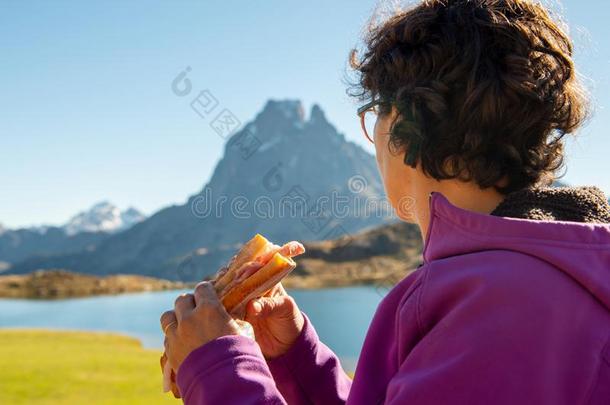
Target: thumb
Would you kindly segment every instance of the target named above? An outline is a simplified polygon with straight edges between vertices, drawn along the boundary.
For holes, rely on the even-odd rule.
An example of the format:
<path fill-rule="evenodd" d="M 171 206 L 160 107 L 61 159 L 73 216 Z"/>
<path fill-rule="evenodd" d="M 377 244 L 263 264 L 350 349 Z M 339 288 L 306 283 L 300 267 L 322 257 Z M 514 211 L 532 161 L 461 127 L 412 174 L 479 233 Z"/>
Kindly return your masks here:
<path fill-rule="evenodd" d="M 278 296 L 274 297 L 261 297 L 253 300 L 249 302 L 248 309 L 248 314 L 252 316 L 259 317 L 264 317 L 269 316 L 278 312 L 282 307 L 284 303 L 284 297 Z"/>

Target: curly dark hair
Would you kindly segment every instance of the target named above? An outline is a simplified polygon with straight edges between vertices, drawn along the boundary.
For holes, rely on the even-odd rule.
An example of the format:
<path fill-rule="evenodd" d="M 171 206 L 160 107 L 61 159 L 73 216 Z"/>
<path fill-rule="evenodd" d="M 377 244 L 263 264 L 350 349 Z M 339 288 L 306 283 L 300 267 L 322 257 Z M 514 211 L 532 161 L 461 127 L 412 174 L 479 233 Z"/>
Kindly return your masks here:
<path fill-rule="evenodd" d="M 534 185 L 551 184 L 557 177 L 555 172 L 564 165 L 563 135 L 574 132 L 589 115 L 589 104 L 586 93 L 577 78 L 572 58 L 573 46 L 560 21 L 551 17 L 551 12 L 538 2 L 524 0 L 424 0 L 412 8 L 396 13 L 382 23 L 369 28 L 364 40 L 365 50 L 360 59 L 356 49 L 351 50 L 350 63 L 359 78 L 351 83 L 347 93 L 362 100 L 380 99 L 385 101 L 379 112 L 386 115 L 394 105 L 400 115 L 391 125 L 390 148 L 403 153 L 405 164 L 415 168 L 418 161 L 424 173 L 438 180 L 459 178 L 464 181 L 475 181 L 481 189 L 492 187 L 504 194 Z M 506 177 L 507 183 L 499 184 Z"/>

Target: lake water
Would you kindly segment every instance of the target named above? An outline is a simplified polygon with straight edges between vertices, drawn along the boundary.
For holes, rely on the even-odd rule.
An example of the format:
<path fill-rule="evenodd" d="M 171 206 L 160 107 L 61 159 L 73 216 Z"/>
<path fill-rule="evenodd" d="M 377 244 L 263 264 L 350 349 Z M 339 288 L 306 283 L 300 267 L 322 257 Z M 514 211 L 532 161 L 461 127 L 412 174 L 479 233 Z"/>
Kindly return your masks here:
<path fill-rule="evenodd" d="M 0 327 L 26 327 L 117 332 L 139 338 L 145 347 L 162 349 L 163 337 L 159 324 L 159 318 L 162 312 L 173 307 L 174 300 L 182 291 L 156 292 L 57 300 L 0 299 Z M 340 288 L 313 290 L 289 290 L 301 309 L 312 321 L 322 341 L 332 349 L 341 358 L 344 369 L 353 372 L 367 330 L 375 310 L 380 301 L 387 292 L 385 288 L 367 287 L 346 287 Z"/>

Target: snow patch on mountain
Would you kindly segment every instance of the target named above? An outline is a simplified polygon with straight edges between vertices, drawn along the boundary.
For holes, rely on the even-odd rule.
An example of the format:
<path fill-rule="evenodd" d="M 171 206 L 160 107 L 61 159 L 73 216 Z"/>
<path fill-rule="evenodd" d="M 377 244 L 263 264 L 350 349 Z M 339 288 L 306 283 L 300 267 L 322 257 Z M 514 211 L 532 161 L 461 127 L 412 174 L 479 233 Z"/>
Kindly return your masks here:
<path fill-rule="evenodd" d="M 135 208 L 129 208 L 123 211 L 111 203 L 105 201 L 96 204 L 88 210 L 80 213 L 71 218 L 63 228 L 67 235 L 71 236 L 83 232 L 98 232 L 115 233 L 129 228 L 147 218 Z"/>

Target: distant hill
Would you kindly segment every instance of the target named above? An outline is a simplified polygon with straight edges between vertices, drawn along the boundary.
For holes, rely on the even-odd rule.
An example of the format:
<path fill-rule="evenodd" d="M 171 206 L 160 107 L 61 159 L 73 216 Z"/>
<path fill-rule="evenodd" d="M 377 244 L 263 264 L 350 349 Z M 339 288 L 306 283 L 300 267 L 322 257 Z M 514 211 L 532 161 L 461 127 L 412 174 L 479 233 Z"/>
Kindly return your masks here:
<path fill-rule="evenodd" d="M 102 232 L 85 232 L 70 236 L 60 227 L 45 227 L 45 230 L 31 229 L 27 229 L 7 230 L 0 234 L 0 261 L 7 263 L 17 263 L 33 256 L 55 255 L 72 253 L 90 249 L 108 237 L 109 234 Z"/>
<path fill-rule="evenodd" d="M 144 219 L 144 215 L 134 208 L 130 208 L 124 211 L 107 202 L 101 202 L 71 218 L 64 226 L 44 226 L 11 230 L 0 226 L 0 261 L 8 265 L 22 261 L 33 256 L 50 256 L 74 253 L 93 249 L 111 234 L 125 230 Z"/>
<path fill-rule="evenodd" d="M 310 242 L 305 244 L 306 252 L 303 256 L 298 258 L 298 266 L 283 284 L 289 287 L 308 288 L 351 285 L 358 284 L 373 284 L 380 288 L 390 288 L 410 272 L 416 269 L 422 259 L 421 255 L 423 244 L 418 225 L 401 222 L 381 226 L 350 236 L 328 241 Z"/>
<path fill-rule="evenodd" d="M 0 298 L 29 298 L 46 299 L 75 297 L 151 291 L 174 290 L 188 287 L 187 284 L 134 275 L 116 275 L 104 277 L 100 277 L 63 271 L 51 271 L 38 271 L 24 275 L 12 275 L 0 276 Z"/>
<path fill-rule="evenodd" d="M 334 239 L 387 221 L 391 210 L 383 202 L 383 192 L 374 157 L 355 144 L 346 140 L 327 119 L 321 108 L 315 104 L 307 118 L 300 100 L 269 100 L 260 113 L 227 140 L 223 157 L 218 163 L 210 180 L 200 192 L 190 197 L 185 204 L 167 207 L 126 231 L 108 237 L 92 249 L 70 254 L 29 258 L 13 266 L 11 273 L 24 273 L 39 269 L 62 269 L 98 275 L 124 273 L 139 274 L 169 279 L 196 280 L 215 272 L 218 266 L 228 259 L 238 245 L 258 231 L 274 241 Z M 367 202 L 377 202 L 377 206 L 367 206 Z M 213 131 L 207 136 L 218 136 Z"/>

